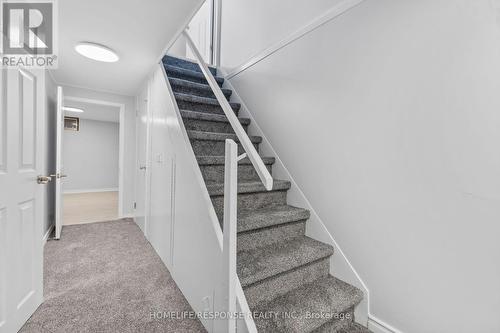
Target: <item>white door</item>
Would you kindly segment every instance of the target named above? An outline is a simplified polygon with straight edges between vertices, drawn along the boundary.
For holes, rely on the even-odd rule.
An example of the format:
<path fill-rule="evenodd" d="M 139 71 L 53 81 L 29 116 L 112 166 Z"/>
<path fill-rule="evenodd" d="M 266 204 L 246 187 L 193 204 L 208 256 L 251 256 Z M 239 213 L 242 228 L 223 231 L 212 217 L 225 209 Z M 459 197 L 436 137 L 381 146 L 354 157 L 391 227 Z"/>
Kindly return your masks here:
<path fill-rule="evenodd" d="M 63 162 L 62 158 L 63 146 L 64 114 L 64 96 L 62 87 L 58 86 L 57 91 L 57 105 L 56 138 L 56 172 L 53 176 L 55 183 L 55 238 L 60 240 L 63 222 L 63 196 L 62 181 L 65 176 L 63 172 Z"/>
<path fill-rule="evenodd" d="M 198 49 L 206 63 L 212 64 L 212 37 L 213 5 L 213 0 L 206 0 L 192 19 L 188 26 L 189 35 Z M 195 58 L 188 46 L 187 49 L 187 58 L 195 60 Z"/>
<path fill-rule="evenodd" d="M 46 184 L 38 184 L 37 180 L 42 168 L 43 117 L 40 116 L 43 100 L 39 95 L 44 93 L 43 72 L 39 70 L 18 69 L 1 69 L 0 90 L 0 288 L 0 333 L 16 333 L 41 303 L 43 296 L 43 222 L 42 218 L 44 213 L 42 199 Z"/>
<path fill-rule="evenodd" d="M 148 87 L 139 96 L 138 100 L 137 125 L 137 134 L 136 138 L 137 150 L 136 188 L 135 211 L 135 220 L 147 238 L 148 236 L 148 208 L 147 181 L 149 173 L 148 166 L 149 152 L 149 124 L 148 101 Z"/>

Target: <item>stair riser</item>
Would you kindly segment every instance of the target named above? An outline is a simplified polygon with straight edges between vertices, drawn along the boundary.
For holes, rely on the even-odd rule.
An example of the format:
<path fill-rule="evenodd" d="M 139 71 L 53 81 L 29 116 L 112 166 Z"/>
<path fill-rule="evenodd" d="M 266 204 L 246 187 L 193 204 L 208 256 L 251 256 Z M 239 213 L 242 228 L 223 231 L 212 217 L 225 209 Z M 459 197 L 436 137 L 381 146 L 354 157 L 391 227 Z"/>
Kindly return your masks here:
<path fill-rule="evenodd" d="M 238 194 L 238 200 L 237 204 L 238 210 L 250 210 L 276 206 L 282 205 L 286 205 L 286 191 L 272 191 L 270 192 L 248 193 Z M 211 198 L 218 217 L 221 222 L 222 220 L 223 212 L 223 208 L 224 196 L 212 196 Z"/>
<path fill-rule="evenodd" d="M 200 72 L 201 74 L 201 69 L 197 63 L 169 56 L 167 56 L 163 59 L 163 63 L 169 65 L 178 67 L 190 70 Z M 215 68 L 209 67 L 209 69 L 215 77 L 216 73 L 217 75 L 217 71 Z"/>
<path fill-rule="evenodd" d="M 202 112 L 216 114 L 224 114 L 224 112 L 220 106 L 219 105 L 215 105 L 199 103 L 181 100 L 177 100 L 177 102 L 179 109 L 188 110 L 199 112 Z M 238 116 L 238 111 L 233 109 L 234 113 Z"/>
<path fill-rule="evenodd" d="M 341 330 L 347 329 L 354 321 L 354 308 L 352 308 L 342 313 L 343 316 L 344 314 L 344 319 L 338 318 L 340 319 L 335 319 L 326 323 L 317 329 L 316 329 L 311 333 L 336 333 L 340 331 Z"/>
<path fill-rule="evenodd" d="M 206 132 L 223 133 L 229 133 L 234 134 L 234 130 L 230 124 L 226 122 L 218 122 L 202 120 L 190 119 L 184 118 L 183 121 L 185 126 L 187 130 L 193 130 Z M 242 125 L 246 132 L 249 125 Z"/>
<path fill-rule="evenodd" d="M 224 183 L 224 165 L 201 165 L 200 168 L 205 181 L 209 182 Z M 260 179 L 252 164 L 248 165 L 250 164 L 238 165 L 238 181 L 255 181 Z M 272 165 L 265 165 L 270 173 L 272 170 Z"/>
<path fill-rule="evenodd" d="M 225 156 L 225 141 L 201 140 L 191 139 L 191 144 L 193 149 L 196 156 Z M 240 154 L 244 153 L 243 147 L 238 143 L 238 153 Z M 258 144 L 254 144 L 254 147 L 258 150 Z"/>
<path fill-rule="evenodd" d="M 167 69 L 166 68 L 167 76 L 170 78 L 176 78 L 193 82 L 197 83 L 206 84 L 207 86 L 208 82 L 202 77 L 196 77 L 179 72 Z M 222 87 L 223 83 L 223 81 L 221 82 L 217 82 L 220 87 Z"/>
<path fill-rule="evenodd" d="M 174 92 L 198 96 L 203 97 L 215 98 L 215 96 L 211 89 L 207 90 L 205 89 L 201 89 L 184 86 L 182 85 L 172 84 L 172 88 Z M 231 91 L 225 91 L 224 94 L 225 95 L 227 99 L 229 99 L 231 95 Z"/>
<path fill-rule="evenodd" d="M 251 309 L 255 307 L 260 303 L 268 302 L 277 297 L 282 295 L 303 285 L 303 284 L 310 283 L 329 274 L 329 257 L 317 261 L 309 264 L 264 280 L 243 288 L 248 302 Z"/>
<path fill-rule="evenodd" d="M 237 237 L 237 247 L 238 251 L 252 250 L 258 248 L 278 243 L 286 242 L 305 235 L 305 220 L 302 221 L 284 224 L 268 228 L 264 228 L 246 232 L 239 233 Z"/>

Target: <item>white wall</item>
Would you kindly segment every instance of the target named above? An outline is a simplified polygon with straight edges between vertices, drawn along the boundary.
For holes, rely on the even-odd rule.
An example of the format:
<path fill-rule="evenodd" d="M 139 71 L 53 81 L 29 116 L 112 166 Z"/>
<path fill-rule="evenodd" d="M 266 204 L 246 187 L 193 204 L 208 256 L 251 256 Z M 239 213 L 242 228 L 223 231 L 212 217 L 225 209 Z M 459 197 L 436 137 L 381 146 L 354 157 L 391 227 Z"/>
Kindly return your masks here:
<path fill-rule="evenodd" d="M 233 68 L 239 66 L 253 56 L 284 38 L 294 31 L 302 27 L 318 16 L 322 15 L 335 4 L 342 2 L 338 0 L 324 0 L 294 1 L 292 6 L 291 1 L 278 0 L 270 1 L 260 0 L 254 1 L 236 0 L 226 1 L 222 0 L 221 41 L 221 66 L 228 68 Z"/>
<path fill-rule="evenodd" d="M 293 177 L 370 289 L 371 315 L 407 333 L 462 332 L 496 333 L 500 331 L 500 268 L 498 235 L 500 231 L 500 155 L 497 150 L 500 139 L 500 34 L 494 0 L 463 1 L 448 0 L 367 0 L 357 7 L 308 33 L 232 78 L 231 81 Z M 251 25 L 242 23 L 242 17 L 270 34 L 289 15 L 296 24 L 287 26 L 283 34 L 292 34 L 297 26 L 306 26 L 312 17 L 301 13 L 305 7 L 325 4 L 319 1 L 299 1 L 290 9 L 286 1 L 253 1 L 252 6 L 263 9 L 255 13 L 241 0 L 223 3 L 223 66 L 231 70 L 252 52 L 259 53 L 267 44 L 279 41 L 282 36 L 265 39 L 249 37 Z M 286 8 L 266 20 L 265 5 Z M 241 46 L 250 51 L 240 53 Z"/>
<path fill-rule="evenodd" d="M 80 131 L 64 130 L 63 161 L 65 173 L 69 176 L 65 179 L 64 186 L 64 190 L 69 192 L 74 191 L 84 191 L 118 189 L 119 145 L 119 123 L 92 120 L 88 119 L 80 119 Z"/>
<path fill-rule="evenodd" d="M 123 169 L 124 177 L 122 204 L 124 215 L 133 215 L 134 191 L 135 163 L 135 122 L 136 114 L 135 101 L 134 97 L 102 92 L 81 88 L 68 86 L 64 86 L 64 93 L 66 98 L 73 97 L 89 99 L 121 104 L 125 106 L 123 126 L 124 130 L 123 136 L 124 140 L 124 144 Z"/>
<path fill-rule="evenodd" d="M 149 91 L 148 108 L 149 115 L 144 117 L 149 123 L 150 139 L 143 138 L 149 147 L 147 170 L 150 180 L 146 182 L 148 190 L 138 189 L 138 198 L 146 192 L 150 193 L 150 201 L 146 210 L 146 236 L 167 267 L 186 298 L 195 311 L 212 311 L 222 304 L 220 294 L 221 268 L 220 264 L 222 233 L 207 190 L 176 106 L 174 96 L 159 64 L 157 69 L 148 82 Z M 209 332 L 213 332 L 213 320 L 206 318 L 201 320 Z M 142 135 L 147 135 L 146 131 L 140 131 Z M 137 121 L 146 121 L 138 118 Z M 139 101 L 144 100 L 138 96 Z"/>

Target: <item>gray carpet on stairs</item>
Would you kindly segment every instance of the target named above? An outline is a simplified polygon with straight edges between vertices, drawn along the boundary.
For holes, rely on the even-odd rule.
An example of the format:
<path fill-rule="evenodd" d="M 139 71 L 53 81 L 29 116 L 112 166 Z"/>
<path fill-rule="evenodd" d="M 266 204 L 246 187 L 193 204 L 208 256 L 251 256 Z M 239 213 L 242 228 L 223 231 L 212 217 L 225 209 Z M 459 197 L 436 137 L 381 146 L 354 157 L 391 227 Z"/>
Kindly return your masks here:
<path fill-rule="evenodd" d="M 267 191 L 249 161 L 244 159 L 238 165 L 237 271 L 250 308 L 257 313 L 255 320 L 259 333 L 370 333 L 367 329 L 353 322 L 355 308 L 363 298 L 362 292 L 357 288 L 337 279 L 330 275 L 330 257 L 334 254 L 331 246 L 306 237 L 306 225 L 311 213 L 305 209 L 287 204 L 287 192 L 291 187 L 291 182 L 275 178 L 272 191 Z M 204 78 L 198 65 L 188 61 L 167 56 L 163 59 L 168 78 L 176 97 L 176 101 L 195 155 L 218 218 L 222 221 L 224 198 L 224 181 L 225 139 L 237 139 L 222 109 Z M 275 158 L 271 156 L 262 156 L 267 169 L 272 173 Z M 262 139 L 259 135 L 249 137 L 258 152 Z M 240 116 L 239 120 L 246 132 L 252 120 Z M 241 104 L 229 101 L 234 113 L 238 116 Z M 234 94 L 227 88 L 222 90 L 228 100 Z M 224 87 L 224 78 L 215 76 L 219 85 Z M 217 75 L 217 68 L 211 68 L 212 74 Z M 238 145 L 239 154 L 243 152 L 242 146 Z"/>
<path fill-rule="evenodd" d="M 169 272 L 135 223 L 129 219 L 115 221 L 69 226 L 64 227 L 61 240 L 48 242 L 45 247 L 44 260 L 44 293 L 45 301 L 19 332 L 47 333 L 106 332 L 128 333 L 153 332 L 206 332 L 200 321 L 191 319 L 167 319 L 160 316 L 154 317 L 153 312 L 170 312 L 193 311 L 173 280 Z"/>

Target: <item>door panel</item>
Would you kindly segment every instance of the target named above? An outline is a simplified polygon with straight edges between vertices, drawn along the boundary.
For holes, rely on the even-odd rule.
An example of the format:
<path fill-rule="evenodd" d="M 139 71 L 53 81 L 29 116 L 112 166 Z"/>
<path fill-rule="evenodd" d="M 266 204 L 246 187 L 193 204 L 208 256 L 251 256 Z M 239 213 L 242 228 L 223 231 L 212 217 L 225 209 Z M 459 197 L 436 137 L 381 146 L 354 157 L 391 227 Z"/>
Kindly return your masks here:
<path fill-rule="evenodd" d="M 19 79 L 21 87 L 19 99 L 19 125 L 20 141 L 19 145 L 20 153 L 20 170 L 31 170 L 35 169 L 35 144 L 36 132 L 37 130 L 35 125 L 36 123 L 36 77 L 24 70 L 19 70 Z"/>
<path fill-rule="evenodd" d="M 213 10 L 213 0 L 206 0 L 192 19 L 188 26 L 189 35 L 198 49 L 205 62 L 211 64 L 212 62 L 212 32 Z M 187 47 L 187 58 L 195 60 L 195 58 L 189 47 Z"/>
<path fill-rule="evenodd" d="M 19 255 L 16 259 L 18 282 L 16 285 L 18 288 L 16 298 L 16 307 L 21 308 L 25 302 L 29 301 L 31 296 L 36 292 L 33 279 L 35 273 L 34 270 L 35 246 L 35 208 L 34 200 L 30 200 L 19 204 L 19 216 L 20 218 L 17 235 L 20 236 L 18 241 L 14 250 Z"/>
<path fill-rule="evenodd" d="M 148 223 L 149 217 L 147 183 L 149 173 L 148 166 L 149 138 L 149 123 L 148 100 L 148 87 L 140 95 L 138 99 L 137 130 L 137 157 L 138 163 L 136 171 L 136 199 L 135 220 L 147 238 L 149 233 L 148 228 Z"/>
<path fill-rule="evenodd" d="M 7 231 L 6 216 L 7 212 L 5 207 L 6 203 L 4 200 L 3 195 L 0 195 L 0 267 L 3 269 L 0 269 L 0 332 L 3 332 L 5 326 L 6 312 L 6 301 L 7 297 L 6 292 L 6 274 L 7 270 L 2 268 L 7 267 Z M 6 171 L 7 156 L 6 141 L 7 136 L 6 125 L 7 106 L 6 103 L 6 69 L 0 69 L 0 181 L 3 179 L 3 175 L 5 175 Z M 4 182 L 0 182 L 1 186 L 5 184 Z"/>
<path fill-rule="evenodd" d="M 6 155 L 7 151 L 6 146 L 6 136 L 7 132 L 6 130 L 7 122 L 6 124 L 7 119 L 6 117 L 7 113 L 6 108 L 7 110 L 6 99 L 6 69 L 0 69 L 0 173 L 5 172 L 6 170 Z"/>
<path fill-rule="evenodd" d="M 7 252 L 6 243 L 7 239 L 6 234 L 7 233 L 6 226 L 6 209 L 1 207 L 0 208 L 0 267 L 5 268 L 7 264 L 6 259 L 6 250 Z M 6 274 L 7 269 L 1 269 L 0 272 L 0 332 L 5 324 L 6 310 L 6 280 L 5 282 Z"/>
<path fill-rule="evenodd" d="M 64 113 L 63 106 L 64 96 L 62 86 L 57 86 L 57 93 L 56 118 L 57 116 L 56 125 L 56 158 L 55 187 L 55 238 L 60 240 L 63 224 L 63 188 L 62 190 L 63 183 L 62 181 L 64 176 L 63 163 L 63 147 Z"/>
<path fill-rule="evenodd" d="M 43 70 L 19 69 L 2 70 L 2 108 L 0 129 L 2 165 L 0 173 L 0 237 L 1 245 L 0 294 L 2 298 L 0 305 L 0 332 L 17 332 L 42 302 L 43 290 L 43 222 L 42 195 L 46 185 L 39 185 L 36 180 L 41 170 L 42 133 L 43 117 L 38 115 L 45 110 L 39 107 L 44 102 Z"/>

